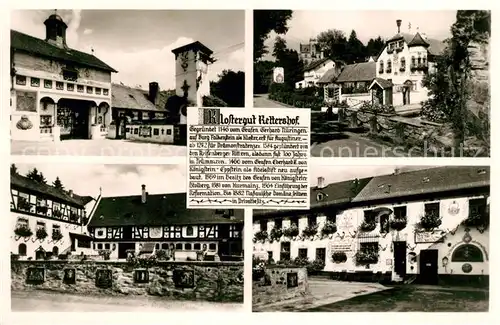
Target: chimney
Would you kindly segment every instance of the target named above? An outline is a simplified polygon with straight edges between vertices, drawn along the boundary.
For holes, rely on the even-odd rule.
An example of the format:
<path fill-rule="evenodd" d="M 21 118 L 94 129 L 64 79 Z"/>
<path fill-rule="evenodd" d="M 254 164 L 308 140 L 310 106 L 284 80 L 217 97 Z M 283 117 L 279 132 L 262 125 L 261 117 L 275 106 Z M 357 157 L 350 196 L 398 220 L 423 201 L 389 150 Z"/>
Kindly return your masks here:
<path fill-rule="evenodd" d="M 400 173 L 400 169 L 399 168 L 395 168 L 394 171 L 393 175 L 399 175 Z"/>
<path fill-rule="evenodd" d="M 317 187 L 319 188 L 323 188 L 324 186 L 324 179 L 325 181 L 324 177 L 320 177 L 322 176 L 318 177 L 317 181 L 318 181 Z"/>
<path fill-rule="evenodd" d="M 146 203 L 147 199 L 146 185 L 143 184 L 141 187 L 142 187 L 142 190 L 141 201 L 143 204 Z"/>
<path fill-rule="evenodd" d="M 72 197 L 73 197 L 73 190 L 69 190 L 68 193 L 69 196 Z"/>
<path fill-rule="evenodd" d="M 400 33 L 400 29 L 402 21 L 403 20 L 399 19 L 396 21 L 398 29 L 398 35 Z"/>
<path fill-rule="evenodd" d="M 150 82 L 149 85 L 149 94 L 148 96 L 150 101 L 156 105 L 157 105 L 158 94 L 159 90 L 159 86 L 157 82 Z"/>

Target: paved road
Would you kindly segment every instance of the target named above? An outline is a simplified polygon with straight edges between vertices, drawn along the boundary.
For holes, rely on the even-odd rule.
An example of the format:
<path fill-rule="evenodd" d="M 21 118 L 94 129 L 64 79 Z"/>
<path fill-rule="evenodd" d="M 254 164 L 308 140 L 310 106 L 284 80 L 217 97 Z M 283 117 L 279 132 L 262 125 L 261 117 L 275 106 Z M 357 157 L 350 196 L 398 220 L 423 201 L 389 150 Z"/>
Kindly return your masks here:
<path fill-rule="evenodd" d="M 333 139 L 324 139 L 317 141 L 313 139 L 311 143 L 311 156 L 314 157 L 405 157 L 409 156 L 405 152 L 402 147 L 390 147 L 384 146 L 372 140 L 350 132 L 336 133 L 337 138 Z M 266 107 L 287 108 L 292 107 L 269 99 L 267 94 L 260 94 L 258 95 L 254 95 L 254 107 Z"/>
<path fill-rule="evenodd" d="M 278 311 L 288 312 L 299 311 L 306 311 L 313 308 L 317 308 L 324 305 L 327 305 L 364 295 L 389 290 L 390 288 L 377 283 L 348 282 L 314 277 L 310 277 L 308 280 L 310 295 L 305 298 L 301 297 L 270 304 L 262 305 L 257 305 L 253 307 L 253 311 L 263 312 Z"/>
<path fill-rule="evenodd" d="M 11 155 L 33 155 L 40 156 L 53 155 L 76 156 L 124 156 L 147 157 L 165 157 L 186 156 L 187 152 L 186 146 L 181 146 L 151 143 L 134 142 L 125 140 L 121 140 L 100 139 L 98 140 L 64 140 L 60 142 L 52 142 L 46 141 L 42 142 L 30 141 L 21 141 L 11 140 Z"/>
<path fill-rule="evenodd" d="M 293 107 L 271 100 L 268 99 L 268 94 L 257 94 L 259 95 L 254 95 L 254 101 L 253 99 L 254 107 L 269 108 L 288 108 Z"/>
<path fill-rule="evenodd" d="M 142 296 L 133 296 L 103 297 L 77 295 L 38 291 L 32 291 L 28 292 L 12 292 L 11 299 L 11 307 L 13 312 L 27 312 L 46 311 L 69 312 L 99 312 L 128 311 L 132 312 L 165 311 L 185 311 L 189 310 L 194 311 L 238 311 L 243 309 L 243 304 L 223 303 L 218 303 L 199 301 L 173 301 L 158 297 Z"/>

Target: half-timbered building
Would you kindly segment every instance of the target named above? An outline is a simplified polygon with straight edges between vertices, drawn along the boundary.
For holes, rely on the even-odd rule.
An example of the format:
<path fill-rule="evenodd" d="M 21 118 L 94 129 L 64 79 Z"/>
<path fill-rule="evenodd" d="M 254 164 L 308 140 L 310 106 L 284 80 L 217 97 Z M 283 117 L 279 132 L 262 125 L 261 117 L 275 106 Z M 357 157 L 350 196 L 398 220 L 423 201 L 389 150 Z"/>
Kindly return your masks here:
<path fill-rule="evenodd" d="M 89 196 L 80 196 L 70 191 L 65 191 L 43 183 L 37 182 L 24 176 L 14 173 L 11 177 L 11 192 L 10 209 L 13 221 L 13 227 L 11 235 L 11 253 L 17 255 L 19 259 L 35 259 L 56 258 L 62 254 L 91 254 L 91 239 L 86 233 L 86 225 L 89 214 L 95 206 L 96 200 Z"/>
<path fill-rule="evenodd" d="M 266 260 L 279 261 L 300 259 L 318 260 L 324 263 L 324 270 L 333 276 L 348 279 L 367 277 L 371 279 L 387 279 L 395 282 L 408 281 L 417 281 L 433 284 L 448 281 L 459 283 L 488 283 L 489 269 L 489 211 L 490 177 L 489 167 L 450 166 L 424 169 L 401 173 L 397 169 L 393 174 L 353 180 L 325 185 L 323 178 L 319 178 L 318 185 L 311 189 L 311 209 L 307 211 L 254 211 L 254 256 Z"/>
<path fill-rule="evenodd" d="M 176 260 L 189 259 L 197 260 L 197 252 L 206 251 L 206 256 L 222 260 L 227 259 L 242 258 L 243 210 L 186 209 L 186 193 L 162 194 L 148 194 L 144 185 L 141 194 L 133 196 L 103 197 L 98 204 L 92 216 L 88 226 L 89 232 L 94 239 L 94 249 L 98 251 L 106 250 L 111 252 L 110 259 L 125 259 L 130 251 L 139 252 L 143 250 L 166 250 L 170 252 L 175 251 Z"/>

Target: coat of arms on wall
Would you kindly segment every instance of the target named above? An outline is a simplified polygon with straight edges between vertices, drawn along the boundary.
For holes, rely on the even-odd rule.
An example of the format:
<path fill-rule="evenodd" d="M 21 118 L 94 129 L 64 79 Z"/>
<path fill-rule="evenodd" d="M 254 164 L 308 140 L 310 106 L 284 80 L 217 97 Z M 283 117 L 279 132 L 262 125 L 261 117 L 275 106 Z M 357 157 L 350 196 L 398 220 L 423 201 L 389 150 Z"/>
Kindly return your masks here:
<path fill-rule="evenodd" d="M 189 65 L 189 59 L 188 52 L 183 52 L 180 57 L 181 63 L 181 68 L 185 71 L 183 72 L 187 72 L 187 69 Z"/>
<path fill-rule="evenodd" d="M 176 288 L 194 288 L 195 284 L 194 277 L 194 270 L 190 270 L 178 269 L 173 271 L 173 280 Z"/>
<path fill-rule="evenodd" d="M 103 288 L 110 288 L 112 285 L 112 270 L 108 269 L 98 269 L 96 272 L 95 283 L 96 287 Z"/>
<path fill-rule="evenodd" d="M 63 282 L 66 284 L 75 284 L 76 282 L 76 270 L 73 268 L 69 269 L 65 269 L 64 271 L 64 275 Z"/>
<path fill-rule="evenodd" d="M 456 215 L 460 212 L 460 208 L 458 203 L 455 201 L 453 201 L 450 205 L 448 209 L 449 214 L 452 215 Z"/>
<path fill-rule="evenodd" d="M 20 120 L 16 123 L 16 127 L 21 130 L 27 130 L 32 128 L 33 126 L 32 122 L 29 119 L 26 115 L 22 115 Z"/>
<path fill-rule="evenodd" d="M 44 283 L 45 279 L 45 269 L 40 267 L 32 267 L 34 268 L 29 268 L 27 269 L 26 282 L 28 284 L 34 284 L 36 285 Z"/>

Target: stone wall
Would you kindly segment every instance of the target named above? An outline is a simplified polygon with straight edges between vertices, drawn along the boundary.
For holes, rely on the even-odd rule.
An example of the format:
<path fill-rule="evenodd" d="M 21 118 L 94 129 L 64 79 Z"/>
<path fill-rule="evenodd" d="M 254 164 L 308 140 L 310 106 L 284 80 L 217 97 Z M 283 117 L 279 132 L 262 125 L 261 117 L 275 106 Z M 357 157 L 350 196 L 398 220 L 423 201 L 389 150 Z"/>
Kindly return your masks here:
<path fill-rule="evenodd" d="M 11 291 L 48 290 L 65 293 L 76 293 L 90 295 L 151 295 L 174 299 L 237 302 L 243 302 L 244 279 L 242 262 L 160 262 L 156 265 L 148 268 L 133 267 L 126 262 L 106 261 L 87 261 L 83 262 L 69 261 L 11 261 Z M 107 281 L 107 271 L 111 278 Z"/>
<path fill-rule="evenodd" d="M 253 281 L 252 298 L 254 306 L 261 305 L 291 299 L 297 297 L 305 296 L 309 294 L 309 289 L 306 268 L 271 266 L 265 269 L 265 276 L 258 281 Z"/>

